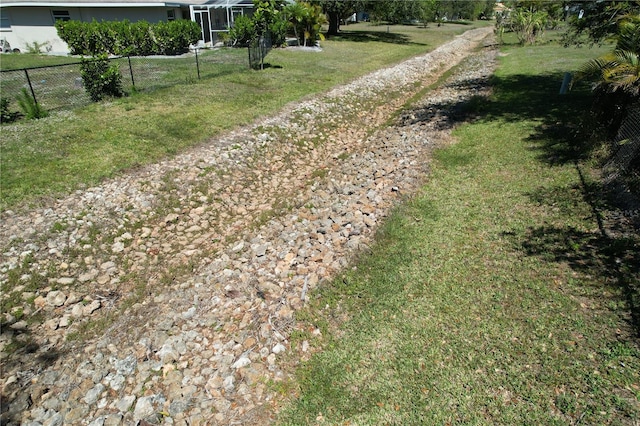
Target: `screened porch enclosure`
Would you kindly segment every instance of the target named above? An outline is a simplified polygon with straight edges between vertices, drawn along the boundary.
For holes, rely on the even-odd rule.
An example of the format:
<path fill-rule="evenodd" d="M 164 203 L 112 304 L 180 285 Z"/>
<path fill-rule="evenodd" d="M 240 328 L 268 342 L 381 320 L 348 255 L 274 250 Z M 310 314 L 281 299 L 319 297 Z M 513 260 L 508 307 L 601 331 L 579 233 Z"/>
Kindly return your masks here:
<path fill-rule="evenodd" d="M 233 25 L 237 17 L 243 15 L 251 16 L 253 12 L 253 4 L 251 0 L 211 0 L 198 5 L 190 5 L 190 11 L 191 19 L 200 25 L 202 36 L 201 40 L 206 44 L 215 44 L 217 40 L 217 34 L 221 32 L 228 32 Z"/>

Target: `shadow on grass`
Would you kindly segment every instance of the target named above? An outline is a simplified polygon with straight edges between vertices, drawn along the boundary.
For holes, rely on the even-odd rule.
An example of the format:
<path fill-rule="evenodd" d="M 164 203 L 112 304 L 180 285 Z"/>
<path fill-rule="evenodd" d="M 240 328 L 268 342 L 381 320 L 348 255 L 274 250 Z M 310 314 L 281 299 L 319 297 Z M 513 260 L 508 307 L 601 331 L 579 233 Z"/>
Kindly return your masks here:
<path fill-rule="evenodd" d="M 625 300 L 630 314 L 629 322 L 636 336 L 640 337 L 640 236 L 632 221 L 619 221 L 613 224 L 604 217 L 622 215 L 623 205 L 603 183 L 586 178 L 579 163 L 591 157 L 599 142 L 589 134 L 594 131 L 596 123 L 589 123 L 591 100 L 590 92 L 583 86 L 566 95 L 558 94 L 562 78 L 562 74 L 549 74 L 539 76 L 515 75 L 504 78 L 492 77 L 495 93 L 493 99 L 485 103 L 468 104 L 459 108 L 481 121 L 505 120 L 513 122 L 534 120 L 539 122 L 534 131 L 526 140 L 530 144 L 529 148 L 538 152 L 538 160 L 550 166 L 574 165 L 580 183 L 568 187 L 542 188 L 529 196 L 533 201 L 558 208 L 566 215 L 576 214 L 578 204 L 584 202 L 590 206 L 592 216 L 597 222 L 598 230 L 593 232 L 582 232 L 569 226 L 529 228 L 524 235 L 515 236 L 517 246 L 530 256 L 540 257 L 549 261 L 566 263 L 574 270 L 591 276 L 597 282 L 619 289 Z M 472 81 L 463 84 L 477 84 Z"/>
<path fill-rule="evenodd" d="M 515 75 L 490 79 L 495 94 L 489 99 L 479 96 L 463 102 L 444 103 L 412 111 L 410 123 L 437 119 L 439 128 L 451 128 L 463 121 L 489 122 L 498 121 L 514 122 L 535 121 L 539 123 L 525 141 L 530 149 L 538 152 L 538 160 L 552 167 L 572 165 L 580 179 L 578 183 L 567 187 L 543 188 L 529 195 L 531 201 L 559 208 L 564 215 L 576 215 L 580 204 L 586 202 L 591 210 L 591 216 L 597 221 L 598 231 L 584 232 L 568 226 L 530 228 L 523 233 L 507 233 L 516 248 L 525 252 L 529 256 L 536 256 L 548 261 L 565 263 L 576 271 L 591 276 L 594 282 L 618 289 L 628 308 L 630 325 L 635 335 L 640 338 L 640 234 L 633 220 L 607 220 L 607 217 L 625 216 L 624 206 L 603 183 L 585 178 L 579 162 L 590 157 L 597 144 L 589 137 L 595 123 L 587 123 L 592 99 L 587 87 L 578 87 L 567 95 L 559 95 L 563 74 Z M 455 84 L 458 89 L 474 89 L 484 84 L 482 80 L 469 79 Z"/>
<path fill-rule="evenodd" d="M 637 235 L 612 237 L 596 232 L 587 232 L 578 230 L 571 227 L 555 227 L 548 226 L 527 229 L 525 235 L 516 238 L 521 241 L 517 244 L 530 256 L 536 256 L 548 261 L 566 263 L 574 270 L 588 275 L 611 288 L 619 290 L 626 304 L 630 314 L 629 323 L 636 337 L 640 337 L 640 240 Z"/>
<path fill-rule="evenodd" d="M 352 31 L 344 30 L 339 33 L 339 35 L 327 36 L 327 38 L 336 41 L 365 42 L 379 42 L 404 45 L 426 45 L 423 43 L 412 42 L 409 36 L 392 32 L 380 31 Z"/>

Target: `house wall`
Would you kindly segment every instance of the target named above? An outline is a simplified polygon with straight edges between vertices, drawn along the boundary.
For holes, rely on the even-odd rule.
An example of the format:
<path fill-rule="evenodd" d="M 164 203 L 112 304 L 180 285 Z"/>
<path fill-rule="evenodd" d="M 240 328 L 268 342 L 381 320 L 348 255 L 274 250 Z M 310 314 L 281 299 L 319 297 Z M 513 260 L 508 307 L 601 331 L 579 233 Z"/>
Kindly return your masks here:
<path fill-rule="evenodd" d="M 143 20 L 153 23 L 167 20 L 167 11 L 173 8 L 157 7 L 97 8 L 42 7 L 2 7 L 2 18 L 6 23 L 7 17 L 11 27 L 4 25 L 0 29 L 0 39 L 6 39 L 12 49 L 18 48 L 22 52 L 26 52 L 28 46 L 35 42 L 45 45 L 44 49 L 57 53 L 68 53 L 69 49 L 66 43 L 58 37 L 54 24 L 53 11 L 68 11 L 71 19 L 89 22 L 93 20 L 102 21 L 122 20 L 126 19 L 133 22 Z M 176 19 L 183 17 L 180 8 L 174 8 Z"/>

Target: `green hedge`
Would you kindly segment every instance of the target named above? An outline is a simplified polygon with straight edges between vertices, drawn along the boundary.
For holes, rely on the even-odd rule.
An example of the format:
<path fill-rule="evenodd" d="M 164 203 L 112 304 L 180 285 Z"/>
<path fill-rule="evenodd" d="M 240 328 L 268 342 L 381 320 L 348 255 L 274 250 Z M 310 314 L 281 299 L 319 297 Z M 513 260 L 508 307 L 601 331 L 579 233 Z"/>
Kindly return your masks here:
<path fill-rule="evenodd" d="M 143 56 L 150 55 L 173 55 L 187 52 L 190 44 L 195 44 L 201 37 L 201 29 L 197 23 L 187 20 L 178 20 L 151 24 L 145 21 L 131 22 L 126 20 L 120 21 L 105 21 L 97 22 L 94 18 L 93 22 L 69 21 L 57 21 L 55 25 L 59 36 L 68 44 L 71 54 L 95 56 L 106 54 Z"/>

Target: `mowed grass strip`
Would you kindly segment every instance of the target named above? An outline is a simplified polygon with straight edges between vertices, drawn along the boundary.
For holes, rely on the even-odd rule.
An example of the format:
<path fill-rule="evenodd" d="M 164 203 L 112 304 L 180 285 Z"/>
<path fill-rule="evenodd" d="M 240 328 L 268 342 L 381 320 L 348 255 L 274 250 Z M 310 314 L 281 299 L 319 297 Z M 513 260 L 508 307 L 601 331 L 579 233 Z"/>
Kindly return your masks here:
<path fill-rule="evenodd" d="M 580 141 L 570 143 L 576 122 L 590 101 L 582 85 L 565 98 L 557 95 L 563 72 L 573 70 L 596 52 L 548 45 L 526 48 L 507 46 L 494 79 L 495 94 L 485 102 L 477 99 L 466 109 L 478 117 L 454 131 L 459 142 L 436 152 L 433 171 L 421 193 L 397 210 L 378 233 L 376 245 L 349 270 L 318 290 L 309 308 L 300 314 L 303 331 L 293 335 L 294 358 L 305 339 L 319 350 L 298 370 L 297 379 L 281 389 L 294 395 L 279 417 L 282 425 L 325 424 L 329 425 L 562 424 L 636 424 L 640 418 L 640 361 L 637 337 L 637 284 L 640 280 L 639 239 L 601 234 L 590 200 L 592 188 L 597 187 L 588 165 L 579 162 L 585 155 Z M 323 337 L 310 331 L 319 327 Z"/>
<path fill-rule="evenodd" d="M 97 104 L 70 112 L 53 114 L 45 119 L 2 126 L 0 169 L 0 211 L 25 202 L 32 203 L 44 196 L 55 196 L 85 185 L 92 185 L 123 170 L 155 162 L 205 142 L 220 132 L 252 122 L 257 118 L 272 115 L 288 103 L 319 93 L 372 71 L 429 51 L 474 26 L 451 23 L 442 27 L 384 26 L 358 24 L 346 27 L 340 36 L 322 42 L 322 52 L 315 52 L 274 49 L 267 56 L 268 67 L 263 71 L 250 71 L 246 61 L 247 49 L 225 49 L 203 54 L 201 72 L 205 78 L 198 80 L 193 76 L 184 76 L 192 84 L 181 84 L 163 88 L 162 80 L 157 82 L 158 90 L 133 94 L 125 98 Z M 10 61 L 22 57 L 9 55 L 3 58 L 3 67 L 10 67 Z M 169 66 L 174 60 L 159 59 L 158 66 Z M 473 25 L 488 25 L 480 22 Z"/>

